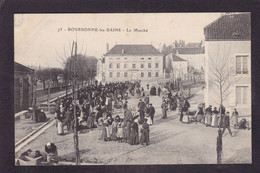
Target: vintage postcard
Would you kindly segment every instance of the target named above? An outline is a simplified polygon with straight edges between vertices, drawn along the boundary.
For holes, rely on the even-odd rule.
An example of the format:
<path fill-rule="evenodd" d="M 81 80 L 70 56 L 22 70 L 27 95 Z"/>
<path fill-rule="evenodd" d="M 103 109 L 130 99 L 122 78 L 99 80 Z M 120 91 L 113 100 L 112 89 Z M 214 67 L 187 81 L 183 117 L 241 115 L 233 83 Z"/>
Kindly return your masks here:
<path fill-rule="evenodd" d="M 85 165 L 135 165 L 220 164 L 252 164 L 251 91 L 251 14 L 247 12 L 219 13 L 122 13 L 26 14 L 14 14 L 14 94 L 15 128 L 15 166 Z"/>

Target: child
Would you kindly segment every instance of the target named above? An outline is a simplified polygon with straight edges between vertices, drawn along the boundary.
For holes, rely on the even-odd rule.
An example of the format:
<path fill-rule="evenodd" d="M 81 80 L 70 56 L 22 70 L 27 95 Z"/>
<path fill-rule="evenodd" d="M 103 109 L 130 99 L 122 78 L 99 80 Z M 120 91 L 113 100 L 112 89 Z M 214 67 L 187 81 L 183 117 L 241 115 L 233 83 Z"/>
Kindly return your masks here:
<path fill-rule="evenodd" d="M 122 142 L 123 136 L 123 126 L 122 128 L 123 123 L 123 119 L 122 118 L 118 124 L 117 129 L 117 137 L 120 143 Z"/>

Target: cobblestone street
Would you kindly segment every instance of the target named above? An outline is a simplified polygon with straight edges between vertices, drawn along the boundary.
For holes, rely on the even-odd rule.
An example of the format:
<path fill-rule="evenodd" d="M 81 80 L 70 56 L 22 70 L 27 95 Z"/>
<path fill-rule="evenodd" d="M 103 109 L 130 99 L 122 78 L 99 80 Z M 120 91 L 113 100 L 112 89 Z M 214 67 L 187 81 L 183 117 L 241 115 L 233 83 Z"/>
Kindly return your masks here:
<path fill-rule="evenodd" d="M 81 164 L 123 165 L 130 164 L 212 164 L 216 164 L 216 160 L 217 156 L 216 151 L 216 146 L 217 128 L 207 127 L 203 124 L 197 124 L 193 123 L 189 124 L 181 123 L 179 120 L 179 115 L 178 111 L 168 111 L 168 119 L 161 119 L 161 97 L 157 96 L 150 96 L 150 101 L 156 109 L 154 125 L 150 126 L 150 146 L 135 145 L 133 146 L 126 143 L 120 143 L 116 141 L 112 141 L 106 142 L 99 140 L 102 131 L 98 129 L 91 131 L 84 130 L 79 133 L 79 143 Z M 230 137 L 227 130 L 223 136 L 223 163 L 251 163 L 251 130 L 239 130 L 231 129 L 235 137 Z M 17 153 L 17 155 L 28 149 L 44 151 L 44 145 L 49 141 L 54 143 L 58 146 L 58 151 L 61 161 L 74 162 L 74 152 L 73 135 L 72 131 L 62 136 L 57 135 L 55 124 L 47 130 Z M 190 99 L 191 109 L 194 109 L 203 99 L 203 92 L 199 86 L 191 90 L 191 92 L 196 94 Z M 135 106 L 138 102 L 137 98 L 129 100 L 129 105 Z"/>

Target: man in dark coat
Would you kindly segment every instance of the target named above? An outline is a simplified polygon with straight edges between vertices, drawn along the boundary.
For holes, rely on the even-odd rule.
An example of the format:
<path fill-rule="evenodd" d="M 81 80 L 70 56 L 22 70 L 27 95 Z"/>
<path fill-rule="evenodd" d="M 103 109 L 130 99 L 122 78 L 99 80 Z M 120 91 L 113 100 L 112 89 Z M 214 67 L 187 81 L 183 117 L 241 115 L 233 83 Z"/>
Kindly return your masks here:
<path fill-rule="evenodd" d="M 161 88 L 159 86 L 158 91 L 158 96 L 160 96 Z"/>
<path fill-rule="evenodd" d="M 139 110 L 143 110 L 144 111 L 146 107 L 145 103 L 141 100 L 143 99 L 140 99 L 138 104 L 138 108 Z"/>
<path fill-rule="evenodd" d="M 155 111 L 155 108 L 151 105 L 153 104 L 149 104 L 149 106 L 147 112 L 151 118 L 152 122 L 153 123 Z"/>
<path fill-rule="evenodd" d="M 144 101 L 147 107 L 149 104 L 149 100 L 150 102 L 149 95 L 147 95 L 146 97 L 145 95 Z"/>
<path fill-rule="evenodd" d="M 232 135 L 232 133 L 230 127 L 230 123 L 229 112 L 225 112 L 227 113 L 224 115 L 223 121 L 223 125 L 224 125 L 222 134 L 224 134 L 224 133 L 227 128 L 230 134 L 231 137 Z"/>

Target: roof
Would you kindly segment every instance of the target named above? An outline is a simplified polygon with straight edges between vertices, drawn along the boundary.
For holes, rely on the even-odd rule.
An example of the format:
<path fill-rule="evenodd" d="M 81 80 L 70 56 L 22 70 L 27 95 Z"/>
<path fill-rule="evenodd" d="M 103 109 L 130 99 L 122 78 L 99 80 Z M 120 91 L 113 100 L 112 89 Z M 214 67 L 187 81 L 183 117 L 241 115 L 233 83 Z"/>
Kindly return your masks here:
<path fill-rule="evenodd" d="M 115 45 L 112 49 L 105 54 L 106 56 L 109 55 L 162 55 L 158 50 L 153 47 L 155 46 L 149 45 Z"/>
<path fill-rule="evenodd" d="M 34 71 L 34 70 L 23 65 L 19 63 L 15 62 L 14 63 L 14 72 L 23 73 L 33 73 Z"/>
<path fill-rule="evenodd" d="M 203 43 L 187 43 L 189 44 L 185 45 L 186 48 L 190 48 L 188 47 L 192 48 L 201 47 L 201 44 Z"/>
<path fill-rule="evenodd" d="M 176 54 L 204 54 L 205 50 L 204 51 L 204 47 L 180 47 L 176 48 L 173 48 L 172 53 Z M 178 50 L 178 53 L 177 52 Z"/>
<path fill-rule="evenodd" d="M 175 61 L 187 61 L 177 55 L 173 53 L 172 54 L 172 60 Z"/>
<path fill-rule="evenodd" d="M 204 29 L 205 40 L 207 41 L 212 40 L 251 40 L 251 18 L 250 13 L 241 13 L 237 14 L 229 14 L 222 16 L 215 21 L 206 26 Z"/>

